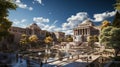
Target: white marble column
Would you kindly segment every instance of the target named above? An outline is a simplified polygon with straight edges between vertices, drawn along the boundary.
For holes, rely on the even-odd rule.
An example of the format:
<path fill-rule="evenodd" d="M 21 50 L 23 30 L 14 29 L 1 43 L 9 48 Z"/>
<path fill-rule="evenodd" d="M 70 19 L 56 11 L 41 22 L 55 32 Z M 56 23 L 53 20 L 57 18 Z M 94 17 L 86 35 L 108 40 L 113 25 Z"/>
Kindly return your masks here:
<path fill-rule="evenodd" d="M 81 28 L 80 30 L 80 36 L 82 33 Z"/>

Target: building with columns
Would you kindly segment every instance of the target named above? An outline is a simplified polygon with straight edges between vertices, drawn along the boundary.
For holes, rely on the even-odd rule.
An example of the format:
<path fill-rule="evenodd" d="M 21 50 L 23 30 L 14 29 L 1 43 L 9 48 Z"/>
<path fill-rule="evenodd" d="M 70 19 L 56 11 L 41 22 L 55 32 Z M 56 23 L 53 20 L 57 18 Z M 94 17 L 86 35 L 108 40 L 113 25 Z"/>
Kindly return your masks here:
<path fill-rule="evenodd" d="M 77 27 L 73 29 L 74 33 L 73 38 L 75 42 L 86 42 L 87 41 L 87 37 L 90 36 L 99 35 L 99 27 L 95 26 L 94 25 L 90 20 L 86 20 L 84 21 L 77 26 Z"/>

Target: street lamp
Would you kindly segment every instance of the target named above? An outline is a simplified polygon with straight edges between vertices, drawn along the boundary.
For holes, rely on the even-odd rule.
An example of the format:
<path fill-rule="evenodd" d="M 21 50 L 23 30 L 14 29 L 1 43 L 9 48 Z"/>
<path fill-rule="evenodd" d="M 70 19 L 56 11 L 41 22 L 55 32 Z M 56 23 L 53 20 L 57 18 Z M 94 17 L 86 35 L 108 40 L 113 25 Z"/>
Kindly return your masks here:
<path fill-rule="evenodd" d="M 38 52 L 39 59 L 40 61 L 40 58 L 41 52 Z"/>
<path fill-rule="evenodd" d="M 88 52 L 87 55 L 87 64 L 89 60 Z"/>
<path fill-rule="evenodd" d="M 42 67 L 42 60 L 40 59 L 40 55 L 43 53 L 39 52 L 38 53 L 40 63 L 40 67 Z"/>

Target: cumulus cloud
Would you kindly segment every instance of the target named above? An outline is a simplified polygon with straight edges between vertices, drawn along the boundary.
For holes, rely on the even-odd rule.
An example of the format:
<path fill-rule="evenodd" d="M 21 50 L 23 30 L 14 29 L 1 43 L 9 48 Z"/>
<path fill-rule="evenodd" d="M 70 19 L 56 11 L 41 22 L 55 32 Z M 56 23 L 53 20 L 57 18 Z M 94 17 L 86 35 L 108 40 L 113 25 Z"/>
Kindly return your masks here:
<path fill-rule="evenodd" d="M 78 25 L 80 23 L 85 20 L 89 18 L 87 12 L 80 12 L 75 15 L 73 15 L 67 19 L 67 22 L 63 23 L 62 26 L 62 30 L 67 32 L 65 33 L 67 34 L 69 34 L 67 33 L 72 34 L 71 29 L 72 29 Z"/>
<path fill-rule="evenodd" d="M 42 0 L 35 0 L 40 4 L 42 4 Z"/>
<path fill-rule="evenodd" d="M 31 3 L 35 4 L 35 2 L 39 3 L 40 5 L 44 6 L 44 3 L 43 5 L 42 0 L 35 0 Z"/>
<path fill-rule="evenodd" d="M 50 22 L 51 21 L 47 18 L 39 17 L 35 17 L 34 16 L 33 21 L 37 23 L 39 27 L 43 30 L 46 30 L 51 32 L 55 31 L 56 27 L 57 28 L 54 24 L 59 21 L 57 20 L 55 20 L 52 25 L 46 24 Z"/>
<path fill-rule="evenodd" d="M 62 28 L 58 27 L 55 27 L 57 28 L 54 28 L 54 31 L 58 32 L 56 31 L 62 31 Z"/>
<path fill-rule="evenodd" d="M 26 21 L 28 20 L 24 19 L 20 20 L 16 19 L 13 20 L 13 25 L 11 26 L 15 26 L 25 28 L 26 26 Z"/>
<path fill-rule="evenodd" d="M 62 31 L 62 32 L 65 32 L 66 34 L 73 34 L 73 28 L 78 25 L 78 24 L 85 20 L 88 19 L 88 15 L 87 12 L 79 12 L 79 13 L 77 13 L 76 15 L 73 15 L 66 20 L 67 22 L 63 23 L 61 27 L 58 27 L 54 25 L 58 22 L 58 20 L 55 20 L 52 25 L 49 25 L 44 23 L 44 24 L 42 19 L 43 19 L 43 17 L 35 18 L 33 19 L 35 21 L 38 23 L 38 22 L 42 22 L 38 25 L 41 26 L 43 30 L 48 30 L 48 31 L 52 31 L 53 33 L 54 31 Z M 44 20 L 44 21 L 46 21 Z M 44 18 L 45 19 L 45 18 Z"/>
<path fill-rule="evenodd" d="M 54 30 L 58 28 L 54 25 L 50 25 L 42 23 L 39 24 L 38 22 L 37 25 L 38 23 L 38 27 L 39 25 L 42 30 L 46 30 L 52 32 L 56 31 Z"/>
<path fill-rule="evenodd" d="M 85 20 L 89 17 L 88 16 L 87 12 L 80 12 L 75 15 L 73 15 L 67 19 L 67 22 L 62 24 L 62 27 L 65 28 L 72 28 L 79 24 L 80 23 L 84 20 Z"/>
<path fill-rule="evenodd" d="M 96 22 L 100 22 L 106 19 L 106 18 L 113 17 L 115 15 L 116 11 L 111 11 L 113 12 L 105 12 L 98 14 L 94 14 L 93 18 L 94 16 L 94 20 L 92 21 Z"/>
<path fill-rule="evenodd" d="M 26 19 L 22 19 L 21 22 L 23 23 L 27 21 Z"/>
<path fill-rule="evenodd" d="M 34 9 L 31 7 L 29 7 L 30 12 L 32 10 Z"/>
<path fill-rule="evenodd" d="M 15 0 L 16 5 L 20 8 L 27 9 L 31 11 L 32 10 L 34 9 L 32 7 L 28 7 L 28 5 L 21 2 L 21 0 Z"/>
<path fill-rule="evenodd" d="M 49 19 L 48 18 L 38 17 L 34 17 L 33 20 L 34 21 L 38 23 L 50 22 L 49 21 Z"/>

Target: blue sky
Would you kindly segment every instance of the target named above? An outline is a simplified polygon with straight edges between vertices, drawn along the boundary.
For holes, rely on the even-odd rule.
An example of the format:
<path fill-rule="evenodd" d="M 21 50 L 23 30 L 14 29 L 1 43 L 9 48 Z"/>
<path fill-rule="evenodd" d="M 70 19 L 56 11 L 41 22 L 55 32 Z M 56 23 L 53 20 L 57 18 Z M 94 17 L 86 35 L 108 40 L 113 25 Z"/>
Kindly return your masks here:
<path fill-rule="evenodd" d="M 72 28 L 77 27 L 77 25 L 81 23 L 87 19 L 89 19 L 95 23 L 96 24 L 100 24 L 102 21 L 108 19 L 106 20 L 112 21 L 113 17 L 115 14 L 115 12 L 113 4 L 115 4 L 115 0 L 83 0 L 15 0 L 15 2 L 18 6 L 18 8 L 14 11 L 10 11 L 9 19 L 12 21 L 13 21 L 13 26 L 22 27 L 26 27 L 33 23 L 37 23 L 40 27 L 42 30 L 46 30 L 54 32 L 55 31 L 61 31 L 66 33 L 67 34 L 73 34 Z"/>

